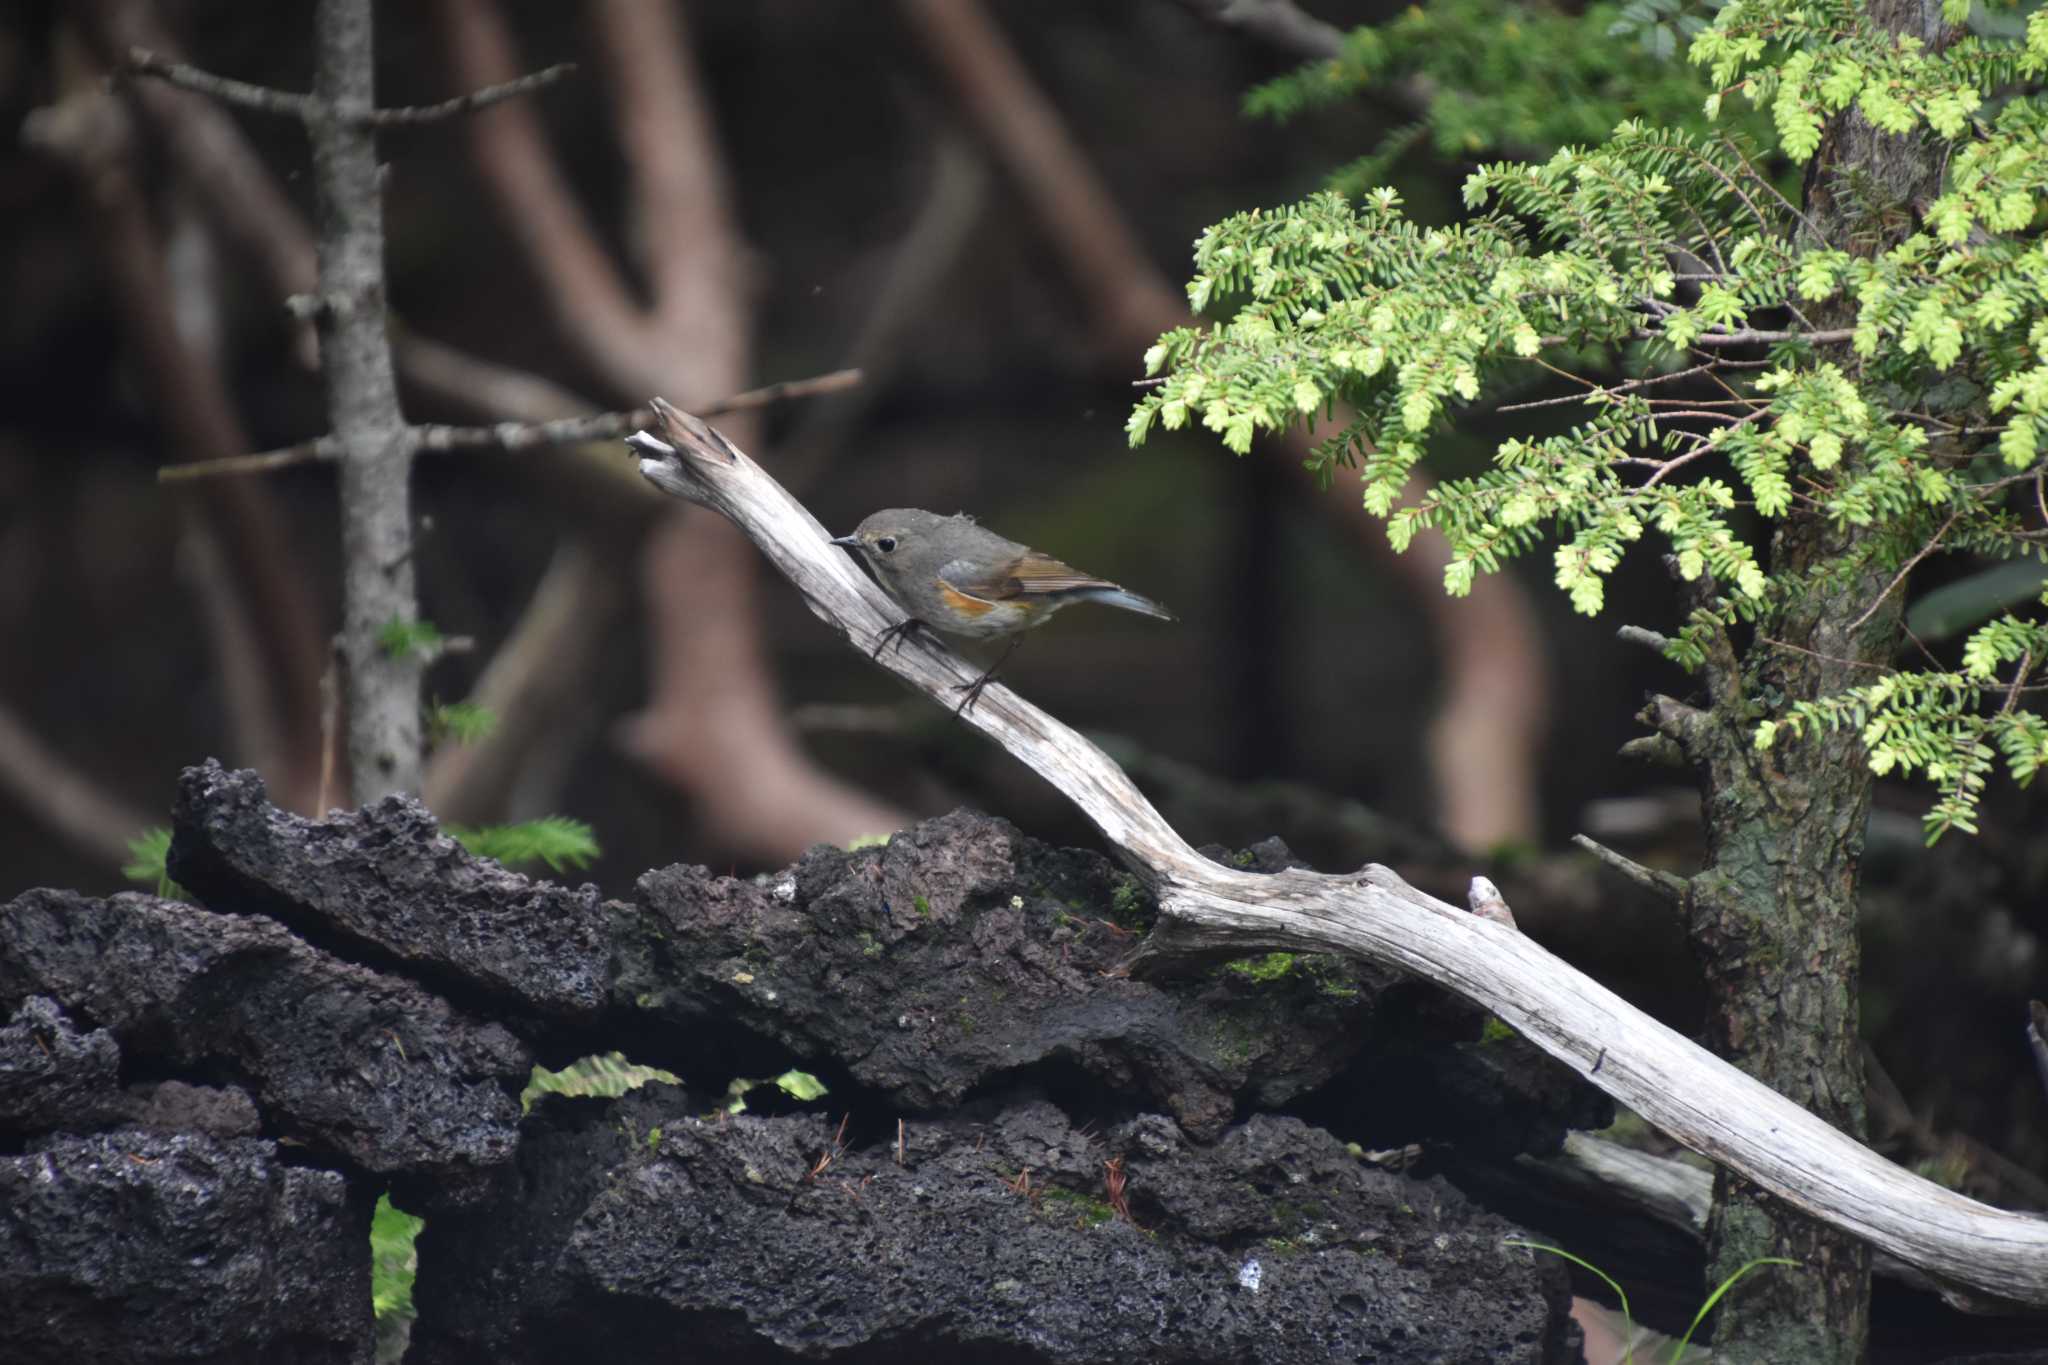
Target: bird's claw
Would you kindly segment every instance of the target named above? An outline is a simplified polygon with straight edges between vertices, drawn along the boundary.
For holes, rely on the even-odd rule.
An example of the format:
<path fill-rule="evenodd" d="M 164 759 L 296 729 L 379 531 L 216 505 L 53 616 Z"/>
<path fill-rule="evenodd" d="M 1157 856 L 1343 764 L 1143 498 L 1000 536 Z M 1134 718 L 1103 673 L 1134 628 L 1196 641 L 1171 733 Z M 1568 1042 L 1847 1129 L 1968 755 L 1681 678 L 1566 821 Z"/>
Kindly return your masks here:
<path fill-rule="evenodd" d="M 900 650 L 902 642 L 905 636 L 922 627 L 923 623 L 915 618 L 907 617 L 881 630 L 878 636 L 876 644 L 871 654 L 872 658 L 879 659 L 883 651 L 893 645 Z"/>
<path fill-rule="evenodd" d="M 994 680 L 994 669 L 971 682 L 954 685 L 951 690 L 967 694 L 955 709 L 955 716 L 964 716 L 974 705 L 987 685 Z"/>

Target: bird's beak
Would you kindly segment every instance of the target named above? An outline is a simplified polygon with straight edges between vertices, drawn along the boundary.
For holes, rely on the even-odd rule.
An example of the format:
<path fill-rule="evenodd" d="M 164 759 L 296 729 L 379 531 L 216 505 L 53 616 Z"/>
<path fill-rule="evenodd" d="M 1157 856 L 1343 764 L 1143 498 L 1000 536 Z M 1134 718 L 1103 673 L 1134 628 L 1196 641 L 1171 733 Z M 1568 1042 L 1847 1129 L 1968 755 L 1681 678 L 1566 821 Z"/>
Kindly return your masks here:
<path fill-rule="evenodd" d="M 829 543 L 833 545 L 853 549 L 859 549 L 859 542 L 857 536 L 853 534 L 832 538 Z"/>

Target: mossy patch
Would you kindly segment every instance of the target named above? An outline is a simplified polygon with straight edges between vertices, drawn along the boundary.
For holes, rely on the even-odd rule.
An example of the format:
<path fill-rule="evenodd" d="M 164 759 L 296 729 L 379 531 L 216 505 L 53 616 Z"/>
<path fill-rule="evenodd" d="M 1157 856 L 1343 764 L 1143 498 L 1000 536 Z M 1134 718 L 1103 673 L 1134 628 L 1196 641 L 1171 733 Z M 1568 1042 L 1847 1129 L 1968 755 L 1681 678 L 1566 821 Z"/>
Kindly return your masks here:
<path fill-rule="evenodd" d="M 1224 969 L 1257 983 L 1267 983 L 1279 980 L 1291 974 L 1295 969 L 1298 955 L 1287 952 L 1274 952 L 1258 957 L 1241 959 L 1227 963 Z"/>
<path fill-rule="evenodd" d="M 1518 1036 L 1516 1031 L 1495 1016 L 1488 1015 L 1483 1024 L 1480 1039 L 1483 1044 L 1490 1044 L 1510 1040 Z"/>
<path fill-rule="evenodd" d="M 1043 1207 L 1056 1214 L 1062 1222 L 1073 1217 L 1090 1228 L 1113 1220 L 1116 1216 L 1113 1208 L 1103 1200 L 1055 1185 L 1047 1185 L 1039 1191 Z"/>

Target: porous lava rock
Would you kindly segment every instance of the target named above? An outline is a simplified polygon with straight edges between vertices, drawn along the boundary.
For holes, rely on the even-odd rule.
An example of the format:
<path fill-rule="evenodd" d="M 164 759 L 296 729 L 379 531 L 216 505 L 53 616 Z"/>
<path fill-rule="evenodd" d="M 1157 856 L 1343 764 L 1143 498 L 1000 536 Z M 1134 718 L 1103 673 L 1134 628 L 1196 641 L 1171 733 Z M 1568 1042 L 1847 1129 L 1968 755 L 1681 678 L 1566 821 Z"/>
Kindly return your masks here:
<path fill-rule="evenodd" d="M 824 1115 L 707 1117 L 705 1098 L 657 1085 L 613 1104 L 549 1099 L 532 1114 L 502 1200 L 430 1222 L 421 1242 L 420 1306 L 409 1362 L 443 1365 L 486 1359 L 506 1365 L 584 1356 L 618 1362 L 849 1360 L 1284 1362 L 1539 1362 L 1577 1359 L 1562 1272 L 1505 1243 L 1516 1231 L 1439 1182 L 1416 1182 L 1368 1167 L 1328 1134 L 1286 1117 L 1257 1116 L 1208 1145 L 1193 1144 L 1170 1118 L 1148 1115 L 1101 1134 L 1077 1130 L 1058 1107 L 1038 1099 L 985 1104 L 857 1147 Z"/>
<path fill-rule="evenodd" d="M 254 1099 L 268 1132 L 302 1143 L 310 1152 L 435 1190 L 439 1198 L 459 1201 L 511 1153 L 532 1057 L 500 1024 L 471 1018 L 415 984 L 345 962 L 309 945 L 272 920 L 129 893 L 100 900 L 39 889 L 0 906 L 0 1010 L 35 995 L 54 1002 L 90 1037 L 103 1034 L 118 1045 L 127 1075 L 234 1084 Z M 97 1106 L 53 1126 L 90 1128 Z"/>
<path fill-rule="evenodd" d="M 370 1355 L 368 1235 L 370 1200 L 351 1192 L 342 1174 L 287 1165 L 273 1142 L 120 1129 L 93 1135 L 52 1134 L 0 1159 L 0 1359 L 18 1365 L 366 1365 Z"/>

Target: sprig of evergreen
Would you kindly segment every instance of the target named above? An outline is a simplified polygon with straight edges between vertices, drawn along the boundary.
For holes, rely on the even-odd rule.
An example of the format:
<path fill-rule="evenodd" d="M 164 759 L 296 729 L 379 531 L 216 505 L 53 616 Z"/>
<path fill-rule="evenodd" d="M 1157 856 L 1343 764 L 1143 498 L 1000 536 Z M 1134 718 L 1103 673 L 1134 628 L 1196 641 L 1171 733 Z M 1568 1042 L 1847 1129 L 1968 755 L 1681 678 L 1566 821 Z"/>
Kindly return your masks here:
<path fill-rule="evenodd" d="M 433 743 L 452 742 L 458 744 L 475 744 L 487 739 L 497 729 L 498 715 L 488 707 L 472 701 L 459 701 L 448 703 L 436 703 L 429 708 L 427 716 L 428 733 Z"/>
<path fill-rule="evenodd" d="M 584 869 L 602 853 L 588 824 L 568 817 L 552 816 L 520 823 L 488 826 L 443 825 L 443 832 L 455 840 L 474 856 L 492 858 L 510 868 L 540 862 L 556 872 Z"/>
<path fill-rule="evenodd" d="M 1450 542 L 1445 587 L 1456 595 L 1512 557 L 1551 543 L 1554 580 L 1581 613 L 1601 610 L 1607 580 L 1632 545 L 1652 536 L 1689 580 L 1713 586 L 1666 652 L 1690 668 L 1703 664 L 1714 634 L 1741 620 L 1767 635 L 1787 605 L 1909 569 L 1937 550 L 2041 561 L 2048 549 L 2010 502 L 2048 479 L 2048 110 L 2037 84 L 2048 68 L 2048 8 L 2031 14 L 2021 37 L 1969 36 L 1939 51 L 1879 29 L 1855 0 L 1729 0 L 1689 51 L 1716 91 L 1702 100 L 1711 119 L 1734 93 L 1762 123 L 1762 144 L 1691 118 L 1623 119 L 1588 146 L 1567 146 L 1542 161 L 1483 164 L 1465 182 L 1466 222 L 1444 227 L 1413 222 L 1391 187 L 1354 200 L 1334 192 L 1225 219 L 1197 240 L 1188 300 L 1211 321 L 1169 332 L 1144 357 L 1155 384 L 1130 414 L 1130 441 L 1199 424 L 1239 454 L 1259 435 L 1353 411 L 1315 450 L 1309 465 L 1326 481 L 1352 467 L 1397 550 L 1429 528 Z M 1928 833 L 1974 829 L 1974 808 L 1998 754 L 2021 783 L 2048 761 L 2028 682 L 2048 661 L 2039 621 L 2008 614 L 1975 628 L 1963 645 L 1961 670 L 1902 670 L 1833 697 L 1795 703 L 1755 732 L 1763 747 L 1822 725 L 1857 724 L 1876 772 L 1920 773 L 1937 785 Z M 1884 230 L 1828 239 L 1762 168 L 1769 148 L 1796 163 L 1812 158 L 1828 118 L 1853 105 L 1881 130 L 1945 143 L 1948 175 L 1932 203 L 1888 203 L 1885 188 L 1844 177 L 1826 191 Z M 1489 468 L 1401 505 L 1410 474 L 1462 410 L 1541 365 L 1572 374 L 1584 415 L 1567 431 L 1501 441 Z M 1435 23 L 1470 22 L 1481 0 L 1460 0 L 1351 37 L 1343 58 L 1254 92 L 1253 107 L 1281 116 L 1387 75 Z M 1795 573 L 1770 567 L 1756 529 L 1796 514 L 1857 531 L 1850 552 Z M 1497 108 L 1485 114 L 1497 143 L 1519 126 Z M 1555 94 L 1520 68 L 1506 87 Z M 1537 20 L 1532 62 L 1558 37 Z M 1463 48 L 1439 64 L 1478 61 Z"/>
<path fill-rule="evenodd" d="M 129 861 L 120 869 L 124 878 L 150 888 L 161 899 L 190 900 L 189 894 L 170 878 L 167 869 L 167 854 L 172 841 L 172 831 L 164 827 L 152 827 L 142 831 L 127 842 Z"/>
<path fill-rule="evenodd" d="M 1666 126 L 1702 128 L 1702 106 L 1711 90 L 1701 73 L 1673 59 L 1681 42 L 1704 28 L 1711 5 L 1688 5 L 1682 0 L 1630 0 L 1627 4 L 1596 3 L 1575 14 L 1512 0 L 1435 0 L 1427 6 L 1410 7 L 1385 24 L 1351 30 L 1338 55 L 1255 87 L 1244 98 L 1246 112 L 1283 122 L 1342 101 L 1371 96 L 1405 82 L 1425 99 L 1418 124 L 1377 150 L 1375 157 L 1389 162 L 1423 137 L 1443 156 L 1465 159 L 1513 150 L 1543 155 L 1561 146 L 1596 141 L 1631 117 Z M 1355 164 L 1332 175 L 1331 186 L 1354 195 L 1381 181 L 1371 164 Z"/>

